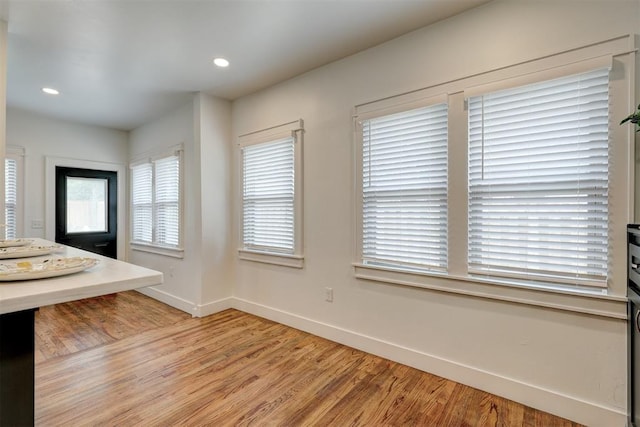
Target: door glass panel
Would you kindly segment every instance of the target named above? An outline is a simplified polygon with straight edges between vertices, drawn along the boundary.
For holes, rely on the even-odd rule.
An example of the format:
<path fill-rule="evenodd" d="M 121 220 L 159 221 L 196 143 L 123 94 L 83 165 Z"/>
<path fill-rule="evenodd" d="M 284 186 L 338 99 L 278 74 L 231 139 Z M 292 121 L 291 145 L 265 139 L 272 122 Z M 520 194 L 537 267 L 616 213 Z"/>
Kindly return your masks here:
<path fill-rule="evenodd" d="M 67 233 L 108 232 L 107 198 L 108 192 L 107 188 L 108 183 L 108 179 L 94 178 L 70 177 L 66 176 L 66 227 Z"/>

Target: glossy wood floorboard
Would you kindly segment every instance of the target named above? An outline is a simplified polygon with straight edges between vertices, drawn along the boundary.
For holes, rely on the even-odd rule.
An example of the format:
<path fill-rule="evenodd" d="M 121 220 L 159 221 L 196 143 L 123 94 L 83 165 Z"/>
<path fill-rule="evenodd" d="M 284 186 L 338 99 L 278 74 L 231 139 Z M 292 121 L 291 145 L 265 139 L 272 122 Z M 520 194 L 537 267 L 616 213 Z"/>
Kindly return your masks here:
<path fill-rule="evenodd" d="M 126 293 L 44 308 L 36 315 L 36 426 L 43 426 L 440 426 L 578 426 L 573 423 L 496 396 L 269 321 L 235 310 L 229 310 L 204 318 L 196 319 L 135 292 Z"/>
<path fill-rule="evenodd" d="M 130 291 L 39 308 L 36 314 L 36 335 L 37 345 L 35 355 L 36 362 L 106 344 L 125 337 L 138 334 L 146 330 L 174 324 L 181 320 L 192 318 L 188 314 L 134 291 Z"/>

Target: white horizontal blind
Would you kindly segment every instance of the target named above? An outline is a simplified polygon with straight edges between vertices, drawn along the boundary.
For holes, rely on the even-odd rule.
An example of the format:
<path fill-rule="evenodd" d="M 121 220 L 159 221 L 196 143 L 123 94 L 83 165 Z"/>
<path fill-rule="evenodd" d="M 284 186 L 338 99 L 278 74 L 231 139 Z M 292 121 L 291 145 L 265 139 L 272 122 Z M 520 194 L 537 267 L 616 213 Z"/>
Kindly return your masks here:
<path fill-rule="evenodd" d="M 244 248 L 270 252 L 276 252 L 292 254 L 294 249 L 294 137 L 275 141 L 245 146 L 242 150 L 243 182 L 243 244 Z"/>
<path fill-rule="evenodd" d="M 0 238 L 15 239 L 17 234 L 17 213 L 18 191 L 18 168 L 16 160 L 7 158 L 5 161 L 5 221 L 6 225 L 5 232 L 5 236 L 0 236 Z"/>
<path fill-rule="evenodd" d="M 609 75 L 606 69 L 591 72 L 469 98 L 469 238 L 468 255 L 470 272 L 527 279 L 605 286 L 607 274 L 608 224 L 608 143 Z"/>
<path fill-rule="evenodd" d="M 155 185 L 154 189 L 155 211 L 155 222 L 156 226 L 155 235 L 155 242 L 161 245 L 178 247 L 180 242 L 180 158 L 177 154 L 159 159 L 154 162 L 155 170 Z"/>
<path fill-rule="evenodd" d="M 362 121 L 362 253 L 363 263 L 414 269 L 434 269 L 445 270 L 447 266 L 447 103 L 435 105 Z"/>
<path fill-rule="evenodd" d="M 149 243 L 153 243 L 153 168 L 151 163 L 144 163 L 131 167 L 132 178 L 132 241 L 138 242 Z"/>

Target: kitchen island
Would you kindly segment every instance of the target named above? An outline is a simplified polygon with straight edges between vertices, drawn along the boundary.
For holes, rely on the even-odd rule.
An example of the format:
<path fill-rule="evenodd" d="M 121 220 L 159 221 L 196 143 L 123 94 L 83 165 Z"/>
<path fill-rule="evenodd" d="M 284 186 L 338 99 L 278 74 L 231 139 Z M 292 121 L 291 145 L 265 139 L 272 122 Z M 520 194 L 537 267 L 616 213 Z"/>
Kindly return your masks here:
<path fill-rule="evenodd" d="M 0 426 L 11 426 L 34 425 L 34 344 L 35 340 L 34 315 L 38 307 L 161 284 L 163 280 L 163 273 L 67 246 L 62 246 L 57 250 L 49 255 L 25 258 L 0 260 L 0 263 L 13 264 L 20 262 L 36 264 L 44 261 L 70 257 L 91 258 L 98 260 L 97 264 L 85 270 L 71 274 L 33 280 L 7 281 L 3 279 L 0 283 Z M 41 239 L 30 239 L 35 246 L 52 246 L 57 244 Z"/>

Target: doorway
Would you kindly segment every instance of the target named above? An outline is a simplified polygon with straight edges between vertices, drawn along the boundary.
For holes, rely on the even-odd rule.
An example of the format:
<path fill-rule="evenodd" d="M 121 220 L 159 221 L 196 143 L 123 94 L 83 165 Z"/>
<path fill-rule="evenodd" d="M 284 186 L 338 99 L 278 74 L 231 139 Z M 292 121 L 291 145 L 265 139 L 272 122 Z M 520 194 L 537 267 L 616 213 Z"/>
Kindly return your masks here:
<path fill-rule="evenodd" d="M 55 171 L 55 242 L 113 258 L 117 258 L 117 220 L 118 213 L 117 172 L 69 167 L 56 166 Z"/>

